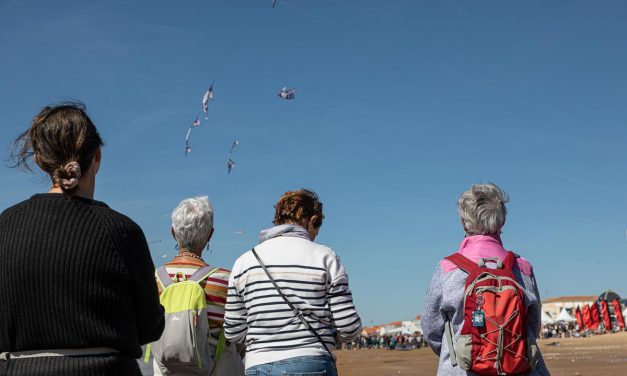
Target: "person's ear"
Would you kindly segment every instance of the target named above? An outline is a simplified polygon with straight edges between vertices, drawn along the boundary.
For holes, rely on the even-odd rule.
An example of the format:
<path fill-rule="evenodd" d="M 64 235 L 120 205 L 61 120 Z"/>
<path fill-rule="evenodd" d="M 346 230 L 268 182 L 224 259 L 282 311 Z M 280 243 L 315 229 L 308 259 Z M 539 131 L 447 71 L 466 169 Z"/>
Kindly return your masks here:
<path fill-rule="evenodd" d="M 101 162 L 102 154 L 101 147 L 98 147 L 98 148 L 92 159 L 89 169 L 93 169 L 93 171 L 94 175 L 98 173 Z"/>
<path fill-rule="evenodd" d="M 212 236 L 214 233 L 214 229 L 213 227 L 210 231 L 207 241 L 208 244 L 209 242 L 210 241 Z"/>
<path fill-rule="evenodd" d="M 307 229 L 310 230 L 310 229 L 313 230 L 318 229 L 319 225 L 317 228 L 316 225 L 318 223 L 319 217 L 318 215 L 314 215 L 309 219 Z"/>
<path fill-rule="evenodd" d="M 172 236 L 176 242 L 176 238 L 174 228 L 175 227 L 171 226 L 171 232 Z"/>

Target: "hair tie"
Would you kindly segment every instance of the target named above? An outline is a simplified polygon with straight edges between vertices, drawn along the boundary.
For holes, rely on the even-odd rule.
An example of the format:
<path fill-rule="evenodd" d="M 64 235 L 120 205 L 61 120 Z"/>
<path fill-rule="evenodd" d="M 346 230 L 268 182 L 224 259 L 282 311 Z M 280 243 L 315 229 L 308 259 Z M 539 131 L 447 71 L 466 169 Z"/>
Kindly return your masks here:
<path fill-rule="evenodd" d="M 65 175 L 69 178 L 60 179 L 59 182 L 63 189 L 68 190 L 72 189 L 78 185 L 81 174 L 81 170 L 80 165 L 76 162 L 70 162 L 65 165 L 64 169 Z"/>

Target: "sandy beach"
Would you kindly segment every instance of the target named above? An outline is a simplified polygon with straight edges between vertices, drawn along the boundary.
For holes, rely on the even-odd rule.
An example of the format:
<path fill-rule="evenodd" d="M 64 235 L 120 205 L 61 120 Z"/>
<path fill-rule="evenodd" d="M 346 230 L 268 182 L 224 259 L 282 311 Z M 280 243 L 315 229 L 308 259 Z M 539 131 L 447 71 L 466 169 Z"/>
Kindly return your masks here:
<path fill-rule="evenodd" d="M 627 375 L 627 332 L 585 338 L 549 339 L 540 341 L 541 350 L 553 376 L 614 376 Z M 406 351 L 382 350 L 343 350 L 337 352 L 339 375 L 344 376 L 388 376 L 397 375 L 432 376 L 436 374 L 438 359 L 429 348 L 422 348 L 417 350 Z M 151 367 L 141 363 L 143 375 L 152 375 Z"/>
<path fill-rule="evenodd" d="M 585 376 L 591 375 L 598 376 L 610 376 L 627 375 L 627 332 L 584 338 L 550 339 L 540 341 L 540 347 L 552 375 Z M 438 359 L 428 347 L 417 350 L 407 351 L 372 350 L 338 351 L 338 368 L 341 376 L 400 375 L 431 376 L 436 374 Z"/>

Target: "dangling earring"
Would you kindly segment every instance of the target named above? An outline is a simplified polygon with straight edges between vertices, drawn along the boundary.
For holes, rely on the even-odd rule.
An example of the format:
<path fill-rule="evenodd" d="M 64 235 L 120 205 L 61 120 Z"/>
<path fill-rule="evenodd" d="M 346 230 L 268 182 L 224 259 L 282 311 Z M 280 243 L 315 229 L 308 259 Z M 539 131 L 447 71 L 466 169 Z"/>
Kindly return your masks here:
<path fill-rule="evenodd" d="M 213 252 L 210 250 L 210 244 L 208 241 L 206 248 L 206 250 L 210 251 L 209 252 L 209 253 Z"/>
<path fill-rule="evenodd" d="M 179 245 L 177 243 L 174 248 L 176 248 L 174 249 L 178 251 L 179 249 Z"/>

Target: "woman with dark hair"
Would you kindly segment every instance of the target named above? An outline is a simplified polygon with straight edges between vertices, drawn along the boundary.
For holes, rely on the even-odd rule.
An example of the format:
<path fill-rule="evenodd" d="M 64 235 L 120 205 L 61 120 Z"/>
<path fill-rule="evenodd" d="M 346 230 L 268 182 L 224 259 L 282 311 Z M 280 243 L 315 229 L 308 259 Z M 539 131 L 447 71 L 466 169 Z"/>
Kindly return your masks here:
<path fill-rule="evenodd" d="M 303 189 L 284 193 L 275 206 L 274 227 L 260 233 L 260 244 L 240 257 L 235 263 L 230 276 L 225 314 L 225 336 L 231 342 L 246 342 L 247 350 L 245 359 L 246 375 L 337 375 L 332 352 L 338 341 L 349 342 L 361 332 L 361 322 L 354 305 L 348 283 L 348 275 L 335 252 L 328 247 L 314 243 L 324 219 L 322 204 L 314 192 Z"/>
<path fill-rule="evenodd" d="M 93 198 L 97 173 L 100 167 L 102 139 L 81 103 L 70 103 L 44 108 L 34 119 L 30 128 L 15 140 L 12 156 L 16 166 L 30 171 L 29 157 L 50 177 L 52 186 L 47 193 L 38 194 L 5 210 L 0 216 L 0 357 L 0 375 L 141 375 L 136 359 L 142 355 L 140 346 L 159 339 L 164 325 L 163 313 L 154 281 L 154 267 L 143 232 L 136 223 Z"/>

